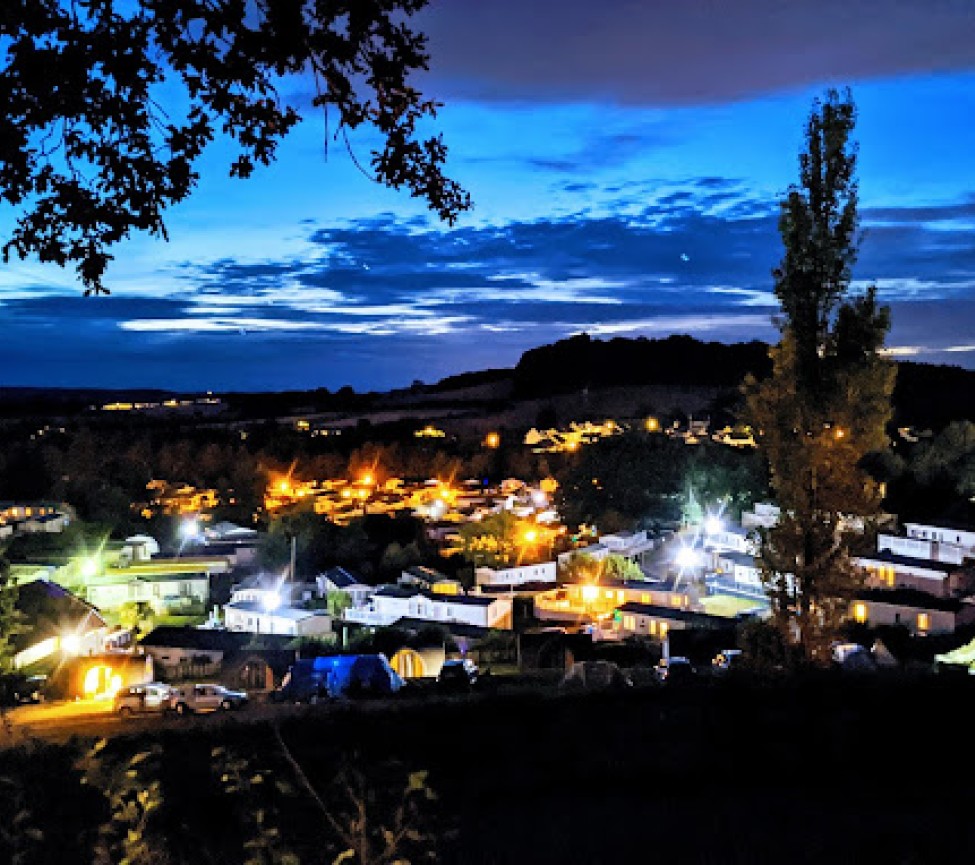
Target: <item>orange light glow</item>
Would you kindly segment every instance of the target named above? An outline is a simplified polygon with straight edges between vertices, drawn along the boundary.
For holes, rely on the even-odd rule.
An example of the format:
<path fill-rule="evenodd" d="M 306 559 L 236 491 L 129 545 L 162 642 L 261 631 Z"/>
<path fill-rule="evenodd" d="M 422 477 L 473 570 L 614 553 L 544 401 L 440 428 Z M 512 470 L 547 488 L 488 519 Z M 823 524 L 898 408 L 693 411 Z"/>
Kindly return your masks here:
<path fill-rule="evenodd" d="M 104 699 L 113 697 L 122 688 L 122 681 L 121 676 L 113 672 L 112 666 L 97 664 L 87 670 L 84 677 L 82 689 L 85 697 L 91 699 Z"/>
<path fill-rule="evenodd" d="M 485 439 L 485 445 L 490 448 L 497 448 L 500 443 L 500 435 L 496 432 L 488 433 Z"/>

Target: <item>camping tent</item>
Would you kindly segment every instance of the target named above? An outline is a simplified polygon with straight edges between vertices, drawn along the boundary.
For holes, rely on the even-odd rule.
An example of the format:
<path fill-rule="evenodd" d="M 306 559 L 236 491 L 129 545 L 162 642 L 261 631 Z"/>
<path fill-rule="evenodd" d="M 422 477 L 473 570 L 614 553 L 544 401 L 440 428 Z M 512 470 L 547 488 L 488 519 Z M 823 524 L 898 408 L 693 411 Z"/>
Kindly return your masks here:
<path fill-rule="evenodd" d="M 971 642 L 946 653 L 935 655 L 934 660 L 937 665 L 968 666 L 970 669 L 975 663 L 975 639 Z"/>

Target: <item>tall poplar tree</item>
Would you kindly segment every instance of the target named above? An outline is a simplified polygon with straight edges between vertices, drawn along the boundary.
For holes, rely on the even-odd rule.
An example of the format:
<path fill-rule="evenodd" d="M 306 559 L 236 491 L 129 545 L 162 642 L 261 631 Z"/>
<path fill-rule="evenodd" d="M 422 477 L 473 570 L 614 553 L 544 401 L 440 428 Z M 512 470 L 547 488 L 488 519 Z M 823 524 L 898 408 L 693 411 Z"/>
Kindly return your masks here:
<path fill-rule="evenodd" d="M 760 432 L 760 443 L 770 464 L 772 487 L 783 516 L 764 539 L 760 561 L 775 620 L 808 661 L 825 661 L 862 575 L 850 560 L 848 545 L 855 527 L 879 512 L 880 489 L 859 466 L 864 455 L 887 446 L 886 429 L 896 368 L 879 353 L 889 326 L 889 309 L 878 305 L 874 288 L 852 297 L 849 286 L 858 246 L 856 147 L 851 138 L 857 113 L 850 94 L 832 90 L 814 104 L 806 129 L 806 146 L 800 157 L 800 179 L 782 202 L 779 227 L 785 250 L 780 266 L 773 271 L 776 295 L 781 305 L 781 341 L 772 350 L 773 374 L 761 383 L 750 377 L 745 384 L 748 418 Z"/>

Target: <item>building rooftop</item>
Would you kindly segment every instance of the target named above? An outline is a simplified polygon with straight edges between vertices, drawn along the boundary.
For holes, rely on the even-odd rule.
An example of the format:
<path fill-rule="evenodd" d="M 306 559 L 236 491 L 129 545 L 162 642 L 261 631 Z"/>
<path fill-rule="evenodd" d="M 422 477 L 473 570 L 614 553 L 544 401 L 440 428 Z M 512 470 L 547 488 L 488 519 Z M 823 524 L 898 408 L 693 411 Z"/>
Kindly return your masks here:
<path fill-rule="evenodd" d="M 734 564 L 746 567 L 757 567 L 757 557 L 753 554 L 736 551 L 725 551 L 717 553 L 717 558 L 731 562 Z"/>
<path fill-rule="evenodd" d="M 282 648 L 294 642 L 294 637 L 266 634 L 256 635 L 252 633 L 217 629 L 171 626 L 159 626 L 154 629 L 140 641 L 140 645 L 145 647 L 198 649 L 205 651 L 222 651 L 226 653 L 239 650 L 256 640 L 272 648 Z"/>
<path fill-rule="evenodd" d="M 67 631 L 83 633 L 107 626 L 98 610 L 57 583 L 44 579 L 36 579 L 19 586 L 16 604 L 17 610 L 23 614 L 25 628 L 13 635 L 13 646 L 19 650 L 46 638 L 59 635 Z"/>
<path fill-rule="evenodd" d="M 439 594 L 416 587 L 409 587 L 394 585 L 385 585 L 373 592 L 374 596 L 407 599 L 420 596 L 432 601 L 443 604 L 452 604 L 484 607 L 489 606 L 498 599 L 494 597 L 487 597 L 476 595 L 451 595 Z"/>
<path fill-rule="evenodd" d="M 272 610 L 268 609 L 263 603 L 254 601 L 233 601 L 223 606 L 225 610 L 231 609 L 239 611 L 266 615 L 271 617 L 298 621 L 317 616 L 329 617 L 327 611 L 323 609 L 307 609 L 282 605 Z"/>
<path fill-rule="evenodd" d="M 364 585 L 363 580 L 340 566 L 336 566 L 329 569 L 319 576 L 326 579 L 339 589 L 343 589 L 355 585 Z"/>
<path fill-rule="evenodd" d="M 964 566 L 939 561 L 896 554 L 888 550 L 855 557 L 854 560 L 862 566 L 864 562 L 876 562 L 884 564 L 899 565 L 940 572 L 947 574 L 955 572 Z"/>
<path fill-rule="evenodd" d="M 728 618 L 700 612 L 680 609 L 667 606 L 629 602 L 617 608 L 621 613 L 651 616 L 658 618 L 681 622 L 702 627 L 728 627 Z"/>
<path fill-rule="evenodd" d="M 861 589 L 856 595 L 856 600 L 875 602 L 926 610 L 935 610 L 949 612 L 958 612 L 970 603 L 961 599 L 953 598 L 941 598 L 919 590 L 907 588 L 889 589 Z"/>

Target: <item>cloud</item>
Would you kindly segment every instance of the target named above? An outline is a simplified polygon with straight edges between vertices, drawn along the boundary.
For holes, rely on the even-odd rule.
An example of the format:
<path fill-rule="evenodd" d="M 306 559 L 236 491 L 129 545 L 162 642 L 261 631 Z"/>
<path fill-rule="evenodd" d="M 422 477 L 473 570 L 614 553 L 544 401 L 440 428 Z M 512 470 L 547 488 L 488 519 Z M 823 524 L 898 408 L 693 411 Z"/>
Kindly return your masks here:
<path fill-rule="evenodd" d="M 143 332 L 188 333 L 211 333 L 253 331 L 295 331 L 324 330 L 324 325 L 315 322 L 246 317 L 225 317 L 221 316 L 209 318 L 193 318 L 195 317 L 137 319 L 118 322 L 119 328 L 125 331 Z"/>
<path fill-rule="evenodd" d="M 971 4 L 954 0 L 876 0 L 870 3 L 840 0 L 738 0 L 732 4 L 698 0 L 664 3 L 605 0 L 597 5 L 588 0 L 492 0 L 488 3 L 434 3 L 423 18 L 433 57 L 430 88 L 439 95 L 487 100 L 610 101 L 646 105 L 697 105 L 724 102 L 827 81 L 843 82 L 938 71 L 975 69 Z"/>
<path fill-rule="evenodd" d="M 178 267 L 179 291 L 167 297 L 117 295 L 110 298 L 43 296 L 4 298 L 5 338 L 0 347 L 0 363 L 10 384 L 158 385 L 188 388 L 290 388 L 352 384 L 358 389 L 383 389 L 472 369 L 515 365 L 523 350 L 583 331 L 599 336 L 663 336 L 676 331 L 723 341 L 776 338 L 771 270 L 781 255 L 774 201 L 743 189 L 734 178 L 706 177 L 660 187 L 651 195 L 634 193 L 631 210 L 619 213 L 579 213 L 499 224 L 437 228 L 388 215 L 306 228 L 305 254 L 241 262 L 229 258 Z M 975 244 L 938 208 L 899 208 L 896 219 L 879 219 L 868 209 L 873 226 L 864 239 L 855 288 L 876 284 L 882 300 L 893 308 L 890 355 L 975 365 Z M 958 203 L 943 208 L 956 215 Z"/>

